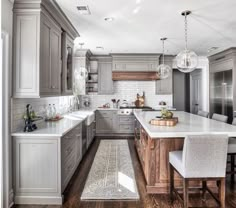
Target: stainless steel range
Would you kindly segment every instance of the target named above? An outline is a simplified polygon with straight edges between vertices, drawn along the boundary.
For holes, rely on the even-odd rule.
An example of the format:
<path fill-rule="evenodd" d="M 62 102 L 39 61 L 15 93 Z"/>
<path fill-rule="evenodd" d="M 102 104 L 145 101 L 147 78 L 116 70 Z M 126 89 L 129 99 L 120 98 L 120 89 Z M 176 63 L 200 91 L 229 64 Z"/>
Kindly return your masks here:
<path fill-rule="evenodd" d="M 118 115 L 132 115 L 134 110 L 140 109 L 141 110 L 151 110 L 152 108 L 148 106 L 138 107 L 134 106 L 131 106 L 127 107 L 120 107 L 120 109 L 118 111 Z"/>

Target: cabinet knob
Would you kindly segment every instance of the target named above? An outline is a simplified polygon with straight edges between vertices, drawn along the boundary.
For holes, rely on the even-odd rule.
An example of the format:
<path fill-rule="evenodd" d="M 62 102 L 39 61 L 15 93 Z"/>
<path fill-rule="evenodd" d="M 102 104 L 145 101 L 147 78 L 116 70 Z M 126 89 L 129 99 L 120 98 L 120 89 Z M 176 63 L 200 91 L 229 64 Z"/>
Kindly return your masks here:
<path fill-rule="evenodd" d="M 53 86 L 50 88 L 54 89 L 57 87 Z"/>

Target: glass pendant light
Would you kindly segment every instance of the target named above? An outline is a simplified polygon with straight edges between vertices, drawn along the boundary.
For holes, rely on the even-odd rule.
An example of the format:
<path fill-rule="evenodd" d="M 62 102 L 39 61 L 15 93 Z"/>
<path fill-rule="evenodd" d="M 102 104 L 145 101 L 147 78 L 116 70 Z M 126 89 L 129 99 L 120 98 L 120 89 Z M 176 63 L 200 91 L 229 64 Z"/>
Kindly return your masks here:
<path fill-rule="evenodd" d="M 184 16 L 185 16 L 185 49 L 179 53 L 176 57 L 176 63 L 179 71 L 186 73 L 192 72 L 197 66 L 198 64 L 198 57 L 194 51 L 188 50 L 187 45 L 187 17 L 190 13 L 191 15 L 191 11 L 185 11 L 180 14 Z"/>
<path fill-rule="evenodd" d="M 160 79 L 164 79 L 168 78 L 171 72 L 171 69 L 169 65 L 165 65 L 164 60 L 164 41 L 168 39 L 166 38 L 161 38 L 160 40 L 162 41 L 163 47 L 162 62 L 163 63 L 159 65 L 157 69 L 158 74 L 160 78 Z"/>

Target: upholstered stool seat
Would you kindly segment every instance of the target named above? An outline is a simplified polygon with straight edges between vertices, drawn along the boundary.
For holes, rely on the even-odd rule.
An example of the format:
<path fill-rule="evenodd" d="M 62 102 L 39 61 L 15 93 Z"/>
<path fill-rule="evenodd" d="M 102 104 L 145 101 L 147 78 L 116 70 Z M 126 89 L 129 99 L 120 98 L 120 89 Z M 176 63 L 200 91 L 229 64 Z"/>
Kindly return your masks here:
<path fill-rule="evenodd" d="M 232 154 L 232 153 L 236 154 L 236 138 L 229 138 L 228 150 L 228 154 Z"/>
<path fill-rule="evenodd" d="M 183 198 L 184 208 L 188 207 L 188 197 L 189 181 L 193 180 L 197 180 L 202 181 L 203 186 L 202 189 L 204 194 L 207 191 L 212 195 L 215 200 L 215 197 L 209 189 L 207 185 L 206 181 L 211 180 L 216 181 L 219 185 L 219 199 L 215 201 L 217 201 L 221 207 L 225 207 L 225 183 L 226 165 L 228 142 L 228 135 L 195 135 L 191 136 L 187 136 L 184 141 L 183 151 L 174 151 L 169 153 L 170 175 L 170 191 L 171 201 L 173 201 L 173 193 L 175 193 L 181 198 L 178 192 L 174 187 L 174 169 L 182 177 L 183 181 Z"/>
<path fill-rule="evenodd" d="M 209 114 L 210 113 L 205 111 L 199 110 L 197 114 L 200 116 L 208 118 Z"/>
<path fill-rule="evenodd" d="M 214 113 L 212 116 L 212 119 L 218 121 L 222 122 L 227 123 L 228 119 L 228 116 L 223 115 Z"/>

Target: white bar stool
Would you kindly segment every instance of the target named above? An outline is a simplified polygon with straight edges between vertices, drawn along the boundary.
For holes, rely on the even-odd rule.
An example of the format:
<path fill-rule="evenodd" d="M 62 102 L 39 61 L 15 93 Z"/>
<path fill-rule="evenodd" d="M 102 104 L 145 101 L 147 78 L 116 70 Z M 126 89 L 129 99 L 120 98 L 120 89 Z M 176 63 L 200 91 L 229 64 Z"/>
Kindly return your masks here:
<path fill-rule="evenodd" d="M 205 111 L 199 110 L 197 114 L 198 115 L 203 117 L 208 118 L 209 114 L 210 113 Z"/>
<path fill-rule="evenodd" d="M 170 177 L 170 195 L 172 203 L 173 201 L 173 194 L 175 193 L 179 199 L 181 199 L 184 205 L 184 208 L 187 208 L 189 204 L 188 190 L 189 188 L 189 181 L 202 181 L 203 197 L 207 190 L 222 208 L 226 207 L 225 206 L 225 185 L 226 163 L 227 157 L 228 139 L 228 135 L 194 135 L 192 136 L 187 136 L 184 141 L 183 151 L 174 151 L 169 153 Z M 182 198 L 176 189 L 175 190 L 174 183 L 174 170 L 182 177 L 183 183 L 183 196 Z M 216 197 L 208 187 L 206 182 L 211 180 L 216 181 L 219 185 L 219 197 Z"/>
<path fill-rule="evenodd" d="M 212 116 L 212 119 L 218 121 L 222 122 L 227 123 L 228 119 L 228 116 L 223 115 L 214 113 Z"/>

